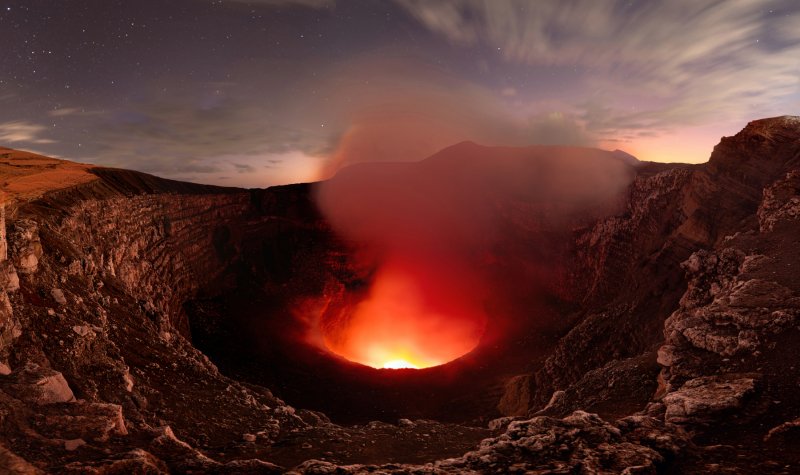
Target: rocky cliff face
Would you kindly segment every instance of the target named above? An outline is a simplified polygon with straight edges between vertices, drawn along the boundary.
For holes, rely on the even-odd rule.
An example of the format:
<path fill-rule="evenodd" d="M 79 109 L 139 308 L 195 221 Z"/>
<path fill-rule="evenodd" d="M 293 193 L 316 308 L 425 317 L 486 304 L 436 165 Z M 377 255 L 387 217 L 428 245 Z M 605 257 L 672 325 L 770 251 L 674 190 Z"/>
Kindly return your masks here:
<path fill-rule="evenodd" d="M 736 136 L 724 139 L 716 148 L 708 164 L 669 170 L 639 178 L 631 185 L 627 212 L 597 222 L 593 227 L 578 231 L 575 259 L 572 265 L 574 287 L 578 295 L 585 295 L 583 308 L 577 312 L 578 324 L 572 328 L 532 380 L 536 396 L 531 403 L 532 413 L 544 407 L 554 392 L 565 390 L 573 384 L 585 387 L 585 381 L 578 382 L 589 371 L 616 364 L 640 355 L 649 355 L 649 361 L 655 361 L 654 352 L 662 338 L 663 323 L 684 298 L 683 263 L 698 249 L 713 249 L 724 245 L 735 234 L 759 229 L 759 218 L 768 227 L 771 220 L 763 214 L 791 216 L 794 169 L 798 166 L 797 121 L 787 117 L 753 122 Z M 653 374 L 653 364 L 641 364 L 639 369 Z M 620 369 L 627 379 L 638 378 L 627 370 Z M 568 404 L 562 407 L 561 413 L 573 407 Z"/>
<path fill-rule="evenodd" d="M 513 340 L 524 355 L 533 354 L 529 372 L 510 378 L 505 391 L 485 390 L 508 416 L 481 426 L 406 419 L 349 426 L 333 424 L 323 413 L 292 408 L 261 385 L 230 378 L 194 346 L 190 334 L 212 337 L 242 307 L 224 308 L 257 295 L 256 306 L 302 301 L 311 295 L 343 303 L 368 275 L 349 263 L 346 251 L 314 208 L 306 185 L 249 191 L 182 184 L 127 171 L 96 169 L 62 189 L 32 190 L 5 198 L 0 238 L 0 467 L 11 473 L 284 473 L 512 473 L 537 472 L 639 473 L 729 470 L 792 473 L 798 465 L 800 308 L 800 118 L 784 117 L 754 122 L 716 147 L 708 164 L 693 166 L 642 165 L 626 193 L 624 210 L 576 224 L 561 252 L 563 270 L 550 289 L 553 301 L 548 311 L 557 316 L 546 337 Z M 514 209 L 506 210 L 521 236 L 537 225 Z M 453 377 L 454 392 L 484 391 Z M 448 383 L 436 372 L 427 387 Z M 493 381 L 475 369 L 476 384 Z M 328 361 L 312 354 L 310 366 Z M 526 353 L 525 345 L 541 345 L 537 352 Z M 494 354 L 490 348 L 477 352 L 475 358 Z"/>
<path fill-rule="evenodd" d="M 797 402 L 794 389 L 799 375 L 795 357 L 800 300 L 797 272 L 798 217 L 797 204 L 800 200 L 797 171 L 793 170 L 764 189 L 762 201 L 758 209 L 759 227 L 731 236 L 711 251 L 699 250 L 682 264 L 690 279 L 689 286 L 677 309 L 665 323 L 665 341 L 658 351 L 658 361 L 664 368 L 661 373 L 663 401 L 666 407 L 666 419 L 681 423 L 707 422 L 721 412 L 734 411 L 737 419 L 767 414 L 779 419 L 793 417 Z M 766 392 L 770 394 L 769 401 L 763 400 Z"/>
<path fill-rule="evenodd" d="M 225 463 L 212 461 L 175 436 L 172 427 L 180 433 L 193 432 L 192 444 L 211 445 L 242 439 L 244 432 L 260 438 L 275 438 L 282 428 L 308 426 L 296 412 L 261 388 L 250 389 L 221 375 L 210 361 L 191 346 L 181 303 L 201 291 L 218 292 L 225 288 L 224 273 L 237 252 L 237 241 L 225 232 L 233 221 L 247 225 L 246 210 L 251 207 L 249 194 L 196 187 L 190 195 L 166 182 L 152 181 L 160 187 L 148 193 L 135 189 L 143 184 L 121 175 L 78 188 L 55 192 L 32 204 L 14 203 L 14 217 L 9 226 L 10 259 L 3 262 L 4 302 L 0 351 L 5 376 L 0 383 L 3 401 L 1 415 L 6 448 L 28 459 L 47 461 L 39 464 L 49 471 L 91 471 L 94 464 L 119 473 L 147 469 L 184 469 L 189 466 L 216 467 Z M 115 456 L 89 464 L 75 462 L 101 447 L 114 447 Z"/>

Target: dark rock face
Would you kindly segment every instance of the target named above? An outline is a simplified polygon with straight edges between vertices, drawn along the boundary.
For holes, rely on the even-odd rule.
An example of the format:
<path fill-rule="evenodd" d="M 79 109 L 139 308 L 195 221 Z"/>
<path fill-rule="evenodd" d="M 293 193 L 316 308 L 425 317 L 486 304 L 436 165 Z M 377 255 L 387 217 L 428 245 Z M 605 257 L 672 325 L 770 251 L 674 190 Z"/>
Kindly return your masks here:
<path fill-rule="evenodd" d="M 636 180 L 632 186 L 628 209 L 623 215 L 601 220 L 589 230 L 578 232 L 574 279 L 576 295 L 585 295 L 585 308 L 575 317 L 579 322 L 565 337 L 535 376 L 537 399 L 532 409 L 544 407 L 554 390 L 563 389 L 574 383 L 588 371 L 612 361 L 635 356 L 655 349 L 661 340 L 664 321 L 685 297 L 681 265 L 698 249 L 711 249 L 724 243 L 728 236 L 758 227 L 757 216 L 764 188 L 768 209 L 776 208 L 775 214 L 791 216 L 791 171 L 798 166 L 797 120 L 789 117 L 754 122 L 734 137 L 723 139 L 706 165 L 670 170 Z M 774 196 L 781 196 L 788 205 L 774 203 Z M 723 274 L 730 275 L 731 269 L 719 269 Z M 781 191 L 770 192 L 777 185 Z M 777 179 L 779 184 L 769 187 Z"/>
<path fill-rule="evenodd" d="M 350 245 L 339 240 L 314 207 L 309 185 L 247 191 L 185 184 L 120 170 L 94 169 L 97 179 L 43 195 L 31 202 L 9 201 L 3 209 L 0 239 L 0 471 L 12 473 L 392 473 L 682 473 L 723 469 L 744 472 L 793 473 L 800 463 L 798 440 L 800 353 L 800 118 L 783 117 L 752 122 L 736 136 L 722 139 L 707 164 L 692 166 L 640 164 L 620 203 L 602 207 L 604 215 L 583 216 L 558 229 L 546 227 L 545 213 L 523 202 L 497 203 L 506 234 L 497 244 L 511 255 L 532 257 L 525 240 L 547 235 L 557 268 L 538 289 L 535 312 L 548 315 L 547 325 L 514 327 L 514 337 L 482 348 L 448 368 L 382 380 L 307 348 L 291 353 L 300 335 L 286 307 L 301 304 L 346 307 L 369 279 L 370 272 L 349 259 Z M 293 408 L 260 384 L 263 380 L 289 395 L 333 389 L 332 405 L 395 404 L 408 399 L 395 415 L 410 416 L 394 423 L 334 424 L 324 413 Z M 499 251 L 493 273 L 504 278 L 534 275 L 520 271 Z M 421 419 L 446 412 L 484 418 L 465 424 Z M 257 331 L 247 325 L 248 312 L 260 307 L 271 323 Z M 246 334 L 282 347 L 248 352 Z M 274 364 L 289 368 L 267 376 L 254 371 L 275 356 Z M 196 348 L 225 348 L 216 355 L 223 371 Z M 501 310 L 521 311 L 500 298 L 490 303 Z M 403 412 L 428 400 L 425 413 Z M 297 384 L 294 393 L 281 384 Z"/>

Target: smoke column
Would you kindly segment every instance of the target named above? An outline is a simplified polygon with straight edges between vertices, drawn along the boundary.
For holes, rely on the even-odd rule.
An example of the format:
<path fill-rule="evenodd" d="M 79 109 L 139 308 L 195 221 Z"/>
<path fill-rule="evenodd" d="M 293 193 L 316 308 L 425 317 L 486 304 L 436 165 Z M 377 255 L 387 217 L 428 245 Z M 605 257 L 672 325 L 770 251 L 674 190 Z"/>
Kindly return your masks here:
<path fill-rule="evenodd" d="M 334 178 L 318 185 L 316 198 L 320 208 L 335 229 L 375 271 L 367 296 L 347 315 L 334 322 L 325 322 L 324 343 L 330 351 L 353 361 L 375 367 L 427 367 L 446 363 L 476 348 L 493 316 L 486 313 L 486 302 L 493 284 L 487 271 L 495 260 L 497 242 L 502 242 L 509 229 L 522 227 L 531 234 L 526 246 L 537 248 L 537 230 L 564 230 L 582 217 L 610 212 L 633 177 L 633 163 L 611 152 L 585 148 L 545 147 L 512 148 L 484 147 L 467 142 L 448 148 L 420 163 L 362 163 L 343 169 Z"/>

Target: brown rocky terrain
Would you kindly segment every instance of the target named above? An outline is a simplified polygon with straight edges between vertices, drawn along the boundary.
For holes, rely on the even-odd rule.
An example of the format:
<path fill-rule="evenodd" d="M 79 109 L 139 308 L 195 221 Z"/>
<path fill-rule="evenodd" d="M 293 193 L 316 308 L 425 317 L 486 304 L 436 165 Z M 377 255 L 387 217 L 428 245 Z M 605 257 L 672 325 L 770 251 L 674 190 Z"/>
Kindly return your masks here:
<path fill-rule="evenodd" d="M 355 245 L 335 233 L 314 203 L 314 184 L 247 190 L 180 183 L 129 171 L 97 168 L 1 149 L 0 176 L 5 192 L 0 257 L 0 472 L 30 473 L 795 473 L 800 465 L 800 395 L 800 277 L 800 117 L 782 117 L 752 122 L 735 136 L 723 138 L 705 165 L 641 164 L 620 156 L 599 154 L 593 160 L 622 161 L 623 186 L 594 207 L 564 215 L 569 203 L 488 190 L 474 202 L 490 202 L 500 230 L 476 261 L 491 283 L 490 325 L 483 343 L 469 355 L 443 366 L 422 370 L 376 370 L 343 361 L 305 342 L 295 311 L 303 305 L 341 311 L 358 299 L 372 272 L 353 258 Z M 486 156 L 524 161 L 527 153 L 460 144 L 420 164 L 432 174 L 453 169 L 451 161 L 466 155 L 476 171 Z M 455 178 L 468 183 L 469 172 Z"/>
<path fill-rule="evenodd" d="M 38 197 L 48 191 L 67 187 L 95 180 L 95 176 L 88 172 L 91 166 L 52 158 L 33 153 L 0 147 L 0 177 L 2 177 L 2 188 L 11 198 L 30 199 Z"/>

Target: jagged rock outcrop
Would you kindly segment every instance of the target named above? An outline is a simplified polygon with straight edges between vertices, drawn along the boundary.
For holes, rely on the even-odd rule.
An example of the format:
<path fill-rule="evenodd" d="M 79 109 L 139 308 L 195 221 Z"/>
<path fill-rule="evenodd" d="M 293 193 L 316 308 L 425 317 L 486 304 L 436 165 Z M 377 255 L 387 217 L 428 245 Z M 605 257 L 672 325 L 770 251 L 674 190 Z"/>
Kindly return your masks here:
<path fill-rule="evenodd" d="M 38 264 L 43 252 L 38 232 L 38 224 L 32 220 L 22 219 L 14 222 L 14 225 L 9 237 L 12 243 L 11 254 L 13 257 L 13 262 L 19 274 L 32 274 L 36 272 Z"/>
<path fill-rule="evenodd" d="M 664 397 L 663 402 L 666 407 L 665 414 L 665 421 L 675 423 L 693 423 L 712 422 L 716 419 L 741 409 L 745 403 L 747 398 L 755 392 L 760 374 L 734 374 L 722 376 L 701 377 L 689 380 L 679 388 L 670 392 Z"/>
<path fill-rule="evenodd" d="M 726 237 L 773 225 L 773 220 L 794 220 L 794 203 L 797 185 L 796 168 L 800 167 L 798 119 L 791 117 L 780 117 L 752 122 L 736 136 L 723 138 L 706 165 L 669 170 L 637 178 L 632 186 L 626 212 L 600 221 L 590 229 L 578 231 L 574 272 L 575 292 L 584 297 L 588 310 L 576 312 L 574 318 L 578 321 L 534 375 L 532 407 L 533 412 L 544 407 L 554 392 L 577 384 L 586 373 L 613 362 L 651 351 L 661 344 L 662 324 L 681 301 L 694 298 L 683 296 L 684 288 L 680 278 L 682 265 L 695 251 L 724 245 Z M 754 344 L 745 323 L 739 322 L 740 333 L 720 332 L 713 335 L 690 328 L 682 337 L 695 340 L 698 345 L 722 347 L 722 351 L 736 351 L 737 346 Z M 754 288 L 738 289 L 739 294 L 761 292 L 777 300 L 785 299 L 785 291 L 767 282 L 754 281 L 743 285 Z M 705 256 L 702 251 L 686 265 L 698 266 Z M 720 269 L 721 275 L 733 275 L 729 269 Z M 670 351 L 668 346 L 659 353 L 665 355 Z"/>
<path fill-rule="evenodd" d="M 12 369 L 8 366 L 7 359 L 8 349 L 13 342 L 22 333 L 20 322 L 15 318 L 9 295 L 19 289 L 19 277 L 13 264 L 8 258 L 8 246 L 6 226 L 6 201 L 5 192 L 0 189 L 0 375 L 8 375 Z"/>
<path fill-rule="evenodd" d="M 535 415 L 563 416 L 579 409 L 602 412 L 605 417 L 618 417 L 630 414 L 632 407 L 636 407 L 643 400 L 649 400 L 658 387 L 656 377 L 661 367 L 656 362 L 655 354 L 647 353 L 640 356 L 612 361 L 600 368 L 591 370 L 582 375 L 578 381 L 561 390 L 555 391 L 545 407 L 537 412 Z"/>
<path fill-rule="evenodd" d="M 170 326 L 188 337 L 188 325 L 183 314 L 182 304 L 201 289 L 214 285 L 225 285 L 217 281 L 236 254 L 235 243 L 223 241 L 222 235 L 230 230 L 232 223 L 248 212 L 249 196 L 227 194 L 206 196 L 164 195 L 148 195 L 82 202 L 70 210 L 70 214 L 46 232 L 71 237 L 54 257 L 67 264 L 66 275 L 83 278 L 97 292 L 96 286 L 108 277 L 120 285 L 122 291 L 141 302 L 145 311 L 161 322 L 163 335 L 169 339 Z"/>
<path fill-rule="evenodd" d="M 800 170 L 792 170 L 786 174 L 785 178 L 781 179 L 764 189 L 764 196 L 757 213 L 761 232 L 767 232 L 772 231 L 778 222 L 800 219 Z"/>
<path fill-rule="evenodd" d="M 679 298 L 681 290 L 673 271 L 685 257 L 698 233 L 683 224 L 694 211 L 694 203 L 683 199 L 692 180 L 693 173 L 691 168 L 674 168 L 651 174 L 644 173 L 635 179 L 630 188 L 625 212 L 600 220 L 594 226 L 576 231 L 575 255 L 571 264 L 574 299 L 582 302 L 582 308 L 569 318 L 577 321 L 534 375 L 532 381 L 534 397 L 529 408 L 534 412 L 543 408 L 553 393 L 577 383 L 586 373 L 617 361 L 635 357 L 652 349 L 652 345 L 661 337 L 661 321 L 667 317 L 671 304 Z"/>
<path fill-rule="evenodd" d="M 786 261 L 785 253 L 797 252 L 786 248 L 783 236 L 797 234 L 796 221 L 780 230 L 781 218 L 794 219 L 788 214 L 772 220 L 768 217 L 781 215 L 782 206 L 772 208 L 776 214 L 759 213 L 773 225 L 762 227 L 762 233 L 734 237 L 726 242 L 726 247 L 717 252 L 697 251 L 683 265 L 691 278 L 689 288 L 680 303 L 680 308 L 665 322 L 665 344 L 660 348 L 658 361 L 665 367 L 662 376 L 666 418 L 678 422 L 697 424 L 722 416 L 715 413 L 747 413 L 742 406 L 750 399 L 750 411 L 764 411 L 768 408 L 758 407 L 759 399 L 767 398 L 765 389 L 774 388 L 776 377 L 782 379 L 797 372 L 792 360 L 782 361 L 781 352 L 785 350 L 785 338 L 797 333 L 800 313 L 800 288 L 793 266 L 800 265 L 796 256 Z M 742 249 L 748 249 L 756 239 L 762 244 L 758 254 L 747 255 Z M 765 191 L 765 209 L 774 206 L 774 196 Z M 795 195 L 784 197 L 789 204 Z M 783 398 L 773 395 L 775 401 Z"/>
<path fill-rule="evenodd" d="M 186 322 L 182 318 L 182 303 L 205 288 L 214 293 L 225 287 L 222 276 L 235 256 L 237 242 L 225 233 L 234 218 L 239 225 L 253 208 L 249 192 L 230 193 L 223 189 L 212 195 L 206 187 L 195 187 L 196 195 L 169 194 L 170 183 L 144 177 L 143 183 L 124 176 L 97 180 L 73 189 L 51 193 L 30 205 L 15 203 L 15 218 L 8 225 L 8 260 L 1 261 L 0 360 L 7 369 L 0 378 L 2 438 L 8 449 L 24 458 L 33 457 L 49 471 L 96 471 L 106 473 L 138 467 L 159 471 L 174 470 L 186 463 L 143 452 L 158 446 L 154 428 L 174 420 L 173 427 L 194 434 L 188 440 L 194 445 L 206 446 L 241 437 L 243 430 L 261 434 L 263 440 L 273 440 L 281 431 L 309 425 L 266 390 L 252 390 L 221 375 L 213 364 L 186 341 Z M 127 449 L 128 456 L 84 463 L 86 453 L 108 445 Z M 135 188 L 161 186 L 162 193 L 145 193 Z M 192 457 L 203 462 L 202 452 L 193 448 Z"/>

